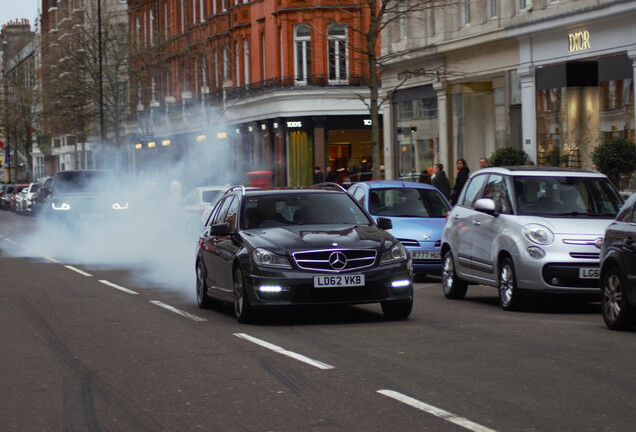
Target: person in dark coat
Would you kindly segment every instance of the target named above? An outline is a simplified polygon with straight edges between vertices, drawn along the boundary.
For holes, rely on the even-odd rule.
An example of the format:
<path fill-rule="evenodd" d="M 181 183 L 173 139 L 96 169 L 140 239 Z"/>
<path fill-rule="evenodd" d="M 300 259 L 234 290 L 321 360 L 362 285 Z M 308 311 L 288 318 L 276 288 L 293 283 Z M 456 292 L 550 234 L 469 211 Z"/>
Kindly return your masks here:
<path fill-rule="evenodd" d="M 330 165 L 329 164 L 326 168 L 326 177 L 325 181 L 328 182 L 332 182 L 336 183 L 338 180 L 338 176 L 336 172 L 334 171 Z"/>
<path fill-rule="evenodd" d="M 323 183 L 324 181 L 324 177 L 320 167 L 316 165 L 314 169 L 313 184 Z"/>
<path fill-rule="evenodd" d="M 456 204 L 461 191 L 467 180 L 470 172 L 465 159 L 459 158 L 456 163 L 457 169 L 456 178 L 455 183 L 451 191 L 451 202 L 453 205 Z"/>
<path fill-rule="evenodd" d="M 451 193 L 450 184 L 448 178 L 444 170 L 444 166 L 440 163 L 435 163 L 433 169 L 433 174 L 431 177 L 431 184 L 442 192 L 442 193 L 448 200 L 450 197 L 450 191 Z"/>

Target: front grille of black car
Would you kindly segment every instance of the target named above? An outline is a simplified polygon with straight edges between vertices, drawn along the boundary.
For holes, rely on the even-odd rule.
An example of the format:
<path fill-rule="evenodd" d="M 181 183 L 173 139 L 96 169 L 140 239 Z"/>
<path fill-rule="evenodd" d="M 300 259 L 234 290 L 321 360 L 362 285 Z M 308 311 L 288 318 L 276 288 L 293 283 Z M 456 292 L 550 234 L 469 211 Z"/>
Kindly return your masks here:
<path fill-rule="evenodd" d="M 306 284 L 297 286 L 291 303 L 295 304 L 334 303 L 342 303 L 340 304 L 353 303 L 376 302 L 386 299 L 386 295 L 383 289 L 383 284 L 379 282 L 367 282 L 365 286 L 357 287 L 331 288 L 314 288 L 313 285 Z"/>
<path fill-rule="evenodd" d="M 377 253 L 374 249 L 348 250 L 322 250 L 298 252 L 294 253 L 293 257 L 298 267 L 304 270 L 308 270 L 330 272 L 336 272 L 354 270 L 372 266 L 376 259 Z M 346 265 L 342 268 L 333 268 L 330 263 L 330 258 L 334 252 L 341 252 L 346 257 Z"/>

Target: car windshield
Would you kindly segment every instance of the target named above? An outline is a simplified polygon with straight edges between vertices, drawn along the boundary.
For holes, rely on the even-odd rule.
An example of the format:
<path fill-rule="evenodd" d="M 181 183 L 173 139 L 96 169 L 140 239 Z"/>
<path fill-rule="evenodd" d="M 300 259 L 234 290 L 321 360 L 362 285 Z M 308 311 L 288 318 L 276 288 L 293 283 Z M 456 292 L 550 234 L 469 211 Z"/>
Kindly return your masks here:
<path fill-rule="evenodd" d="M 116 185 L 116 179 L 113 173 L 109 171 L 65 171 L 57 173 L 53 187 L 56 194 L 76 193 L 98 193 L 113 192 Z"/>
<path fill-rule="evenodd" d="M 369 212 L 373 215 L 379 216 L 400 217 L 437 218 L 443 218 L 450 209 L 450 207 L 437 190 L 403 187 L 398 188 L 394 188 L 372 189 L 369 194 Z"/>
<path fill-rule="evenodd" d="M 202 201 L 206 203 L 210 203 L 214 202 L 217 197 L 220 193 L 222 191 L 218 190 L 206 190 L 202 191 Z"/>
<path fill-rule="evenodd" d="M 371 221 L 349 196 L 343 193 L 291 193 L 283 195 L 279 194 L 250 196 L 245 201 L 244 206 L 242 226 L 247 229 L 289 225 L 326 224 L 371 225 Z"/>
<path fill-rule="evenodd" d="M 583 215 L 593 217 L 614 218 L 622 204 L 622 200 L 616 190 L 607 179 L 579 177 L 529 177 L 515 177 L 514 182 L 518 214 L 523 215 L 558 216 L 566 217 Z"/>

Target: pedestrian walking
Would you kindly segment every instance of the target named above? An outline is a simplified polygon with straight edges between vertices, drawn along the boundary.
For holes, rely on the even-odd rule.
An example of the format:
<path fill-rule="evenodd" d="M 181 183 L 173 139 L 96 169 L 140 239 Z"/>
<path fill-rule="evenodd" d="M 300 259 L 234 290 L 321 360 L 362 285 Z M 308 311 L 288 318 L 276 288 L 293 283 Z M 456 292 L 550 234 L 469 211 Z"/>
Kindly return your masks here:
<path fill-rule="evenodd" d="M 461 158 L 456 161 L 457 171 L 456 176 L 455 183 L 451 191 L 451 202 L 453 205 L 456 204 L 461 191 L 467 180 L 469 175 L 470 170 L 467 166 L 466 160 Z"/>
<path fill-rule="evenodd" d="M 431 184 L 442 192 L 442 193 L 448 200 L 450 197 L 450 191 L 451 193 L 450 184 L 448 178 L 444 170 L 444 166 L 440 163 L 435 163 L 433 169 L 433 174 L 431 177 Z"/>
<path fill-rule="evenodd" d="M 324 181 L 324 177 L 320 167 L 319 166 L 315 166 L 314 171 L 313 184 L 323 183 Z"/>

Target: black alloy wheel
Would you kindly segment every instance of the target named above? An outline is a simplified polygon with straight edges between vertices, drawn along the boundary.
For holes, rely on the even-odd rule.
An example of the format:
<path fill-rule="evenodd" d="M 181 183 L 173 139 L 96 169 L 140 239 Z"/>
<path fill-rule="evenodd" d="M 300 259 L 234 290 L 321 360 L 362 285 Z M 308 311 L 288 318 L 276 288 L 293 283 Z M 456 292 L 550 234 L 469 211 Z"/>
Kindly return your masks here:
<path fill-rule="evenodd" d="M 207 295 L 207 289 L 206 280 L 207 278 L 206 271 L 202 262 L 203 261 L 198 260 L 196 268 L 196 289 L 197 301 L 199 308 L 204 309 L 210 308 L 214 305 L 214 301 Z"/>
<path fill-rule="evenodd" d="M 235 270 L 233 283 L 234 287 L 233 291 L 235 316 L 239 323 L 247 323 L 252 321 L 254 316 L 254 311 L 249 301 L 249 298 L 247 294 L 245 282 L 241 268 L 240 267 Z"/>
<path fill-rule="evenodd" d="M 614 330 L 624 330 L 631 329 L 634 324 L 634 312 L 630 304 L 626 288 L 625 278 L 617 267 L 611 267 L 604 275 L 602 283 L 602 315 L 605 323 L 608 328 Z"/>

